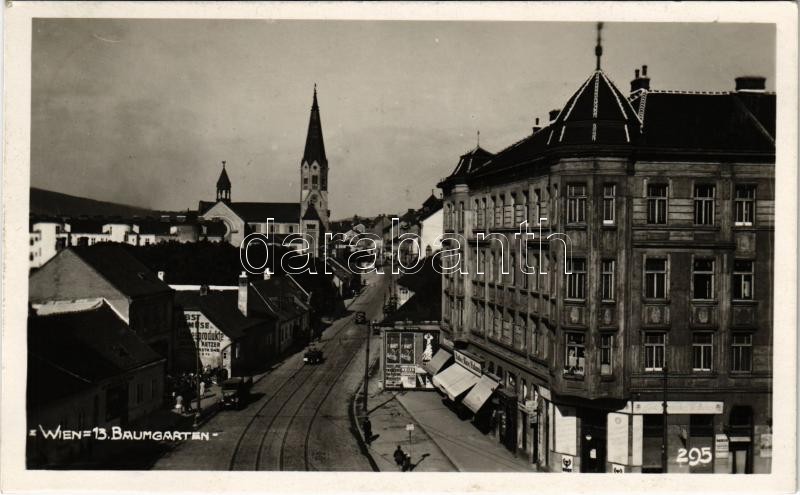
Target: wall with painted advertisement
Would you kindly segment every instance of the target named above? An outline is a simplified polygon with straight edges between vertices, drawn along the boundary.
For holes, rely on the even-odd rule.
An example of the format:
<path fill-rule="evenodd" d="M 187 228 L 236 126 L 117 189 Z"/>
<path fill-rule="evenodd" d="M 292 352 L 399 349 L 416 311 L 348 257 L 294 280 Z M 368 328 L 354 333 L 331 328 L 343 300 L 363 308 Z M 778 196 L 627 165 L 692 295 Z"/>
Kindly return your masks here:
<path fill-rule="evenodd" d="M 383 362 L 384 388 L 388 390 L 410 390 L 419 389 L 423 390 L 434 389 L 431 377 L 423 368 L 423 364 L 431 360 L 439 348 L 439 330 L 404 329 L 402 330 L 388 330 L 384 331 Z"/>
<path fill-rule="evenodd" d="M 220 330 L 204 315 L 198 311 L 184 311 L 184 319 L 176 337 L 176 351 L 177 361 L 181 369 L 191 372 L 195 370 L 198 351 L 202 367 L 223 368 L 227 370 L 229 376 L 231 376 L 233 355 L 234 350 L 231 339 Z"/>

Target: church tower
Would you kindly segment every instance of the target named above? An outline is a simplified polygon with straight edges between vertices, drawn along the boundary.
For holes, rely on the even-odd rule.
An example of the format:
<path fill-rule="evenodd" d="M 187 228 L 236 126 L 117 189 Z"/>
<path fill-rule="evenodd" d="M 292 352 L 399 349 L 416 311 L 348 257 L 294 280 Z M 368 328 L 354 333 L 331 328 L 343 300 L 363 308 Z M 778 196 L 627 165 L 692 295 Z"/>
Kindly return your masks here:
<path fill-rule="evenodd" d="M 310 230 L 313 223 L 317 223 L 317 232 L 327 230 L 330 212 L 328 208 L 328 163 L 325 152 L 317 95 L 316 85 L 315 83 L 309 123 L 304 152 L 301 162 L 301 220 L 303 231 Z"/>
<path fill-rule="evenodd" d="M 216 197 L 217 202 L 221 201 L 226 203 L 230 203 L 231 199 L 231 183 L 229 179 L 225 168 L 226 162 L 222 160 L 222 170 L 217 182 L 216 186 L 217 190 Z"/>

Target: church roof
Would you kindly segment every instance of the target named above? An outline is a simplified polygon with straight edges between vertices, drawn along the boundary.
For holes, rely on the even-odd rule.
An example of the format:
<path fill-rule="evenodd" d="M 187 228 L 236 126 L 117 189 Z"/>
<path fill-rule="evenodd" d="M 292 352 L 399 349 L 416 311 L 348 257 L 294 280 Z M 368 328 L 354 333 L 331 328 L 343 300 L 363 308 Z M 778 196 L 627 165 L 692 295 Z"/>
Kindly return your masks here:
<path fill-rule="evenodd" d="M 268 218 L 273 218 L 276 223 L 298 223 L 300 218 L 300 205 L 297 203 L 280 203 L 250 202 L 234 202 L 229 205 L 245 222 L 266 222 Z"/>
<path fill-rule="evenodd" d="M 231 189 L 231 183 L 225 168 L 225 164 L 223 161 L 223 167 L 219 177 L 216 185 L 218 189 Z"/>
<path fill-rule="evenodd" d="M 260 223 L 266 222 L 268 218 L 272 218 L 276 223 L 298 223 L 300 219 L 300 203 L 255 202 L 233 202 L 227 204 L 238 216 L 247 223 L 251 223 L 255 222 Z M 199 201 L 198 212 L 202 216 L 213 207 L 219 203 L 217 202 Z"/>
<path fill-rule="evenodd" d="M 306 142 L 302 162 L 311 164 L 316 161 L 319 165 L 327 166 L 328 162 L 326 156 L 322 132 L 322 128 L 316 90 L 315 86 Z"/>
<path fill-rule="evenodd" d="M 320 221 L 321 219 L 314 205 L 309 205 L 304 215 L 303 216 L 302 220 Z"/>

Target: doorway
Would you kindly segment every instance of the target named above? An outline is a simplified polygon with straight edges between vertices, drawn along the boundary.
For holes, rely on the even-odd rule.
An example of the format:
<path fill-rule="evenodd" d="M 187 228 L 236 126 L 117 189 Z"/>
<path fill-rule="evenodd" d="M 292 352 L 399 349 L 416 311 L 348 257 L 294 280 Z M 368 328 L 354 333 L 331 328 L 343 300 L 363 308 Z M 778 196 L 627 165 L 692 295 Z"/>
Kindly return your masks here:
<path fill-rule="evenodd" d="M 600 473 L 605 472 L 606 456 L 606 411 L 588 410 L 581 410 L 581 439 L 581 472 L 596 473 Z"/>

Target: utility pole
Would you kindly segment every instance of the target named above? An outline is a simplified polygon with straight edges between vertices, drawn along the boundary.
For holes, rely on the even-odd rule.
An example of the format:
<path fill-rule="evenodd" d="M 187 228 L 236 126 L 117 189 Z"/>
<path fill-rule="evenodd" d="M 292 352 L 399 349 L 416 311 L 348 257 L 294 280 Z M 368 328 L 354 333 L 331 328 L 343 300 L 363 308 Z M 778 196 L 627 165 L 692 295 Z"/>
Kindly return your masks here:
<path fill-rule="evenodd" d="M 666 363 L 663 368 L 663 395 L 662 410 L 663 428 L 661 461 L 662 465 L 663 473 L 667 473 L 667 453 L 668 431 L 667 433 L 668 425 L 668 404 L 667 400 L 668 382 L 668 371 Z"/>
<path fill-rule="evenodd" d="M 367 329 L 366 348 L 365 365 L 364 374 L 363 397 L 363 402 L 364 412 L 366 416 L 368 413 L 368 390 L 369 368 L 370 345 L 371 335 L 371 327 L 372 323 L 370 322 Z"/>
<path fill-rule="evenodd" d="M 200 369 L 201 365 L 200 348 L 200 324 L 199 319 L 195 320 L 196 344 L 197 353 L 196 368 L 196 386 L 197 406 L 194 417 L 193 429 L 197 429 L 199 425 L 201 410 L 200 383 Z"/>

